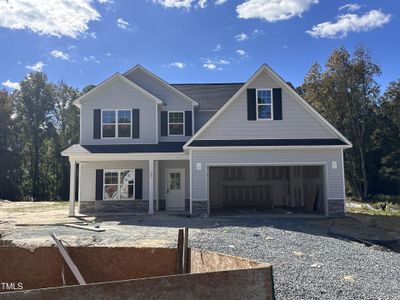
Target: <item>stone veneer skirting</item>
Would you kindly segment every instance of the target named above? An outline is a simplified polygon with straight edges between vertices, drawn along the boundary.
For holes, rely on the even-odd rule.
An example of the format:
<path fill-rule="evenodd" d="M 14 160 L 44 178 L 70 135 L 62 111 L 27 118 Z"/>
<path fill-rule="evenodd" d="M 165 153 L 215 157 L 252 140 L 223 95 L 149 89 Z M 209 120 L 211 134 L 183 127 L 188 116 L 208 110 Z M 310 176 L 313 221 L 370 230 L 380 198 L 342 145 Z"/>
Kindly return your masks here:
<path fill-rule="evenodd" d="M 81 201 L 79 207 L 79 213 L 88 214 L 93 214 L 107 212 L 117 212 L 115 213 L 121 212 L 125 213 L 127 212 L 140 213 L 144 213 L 148 212 L 149 205 L 148 204 L 148 200 L 99 200 L 95 201 Z"/>
<path fill-rule="evenodd" d="M 192 201 L 192 215 L 208 215 L 208 202 L 206 201 Z"/>
<path fill-rule="evenodd" d="M 344 206 L 344 198 L 343 200 L 333 199 L 335 200 L 328 199 L 328 215 L 331 216 L 341 216 L 345 215 Z"/>

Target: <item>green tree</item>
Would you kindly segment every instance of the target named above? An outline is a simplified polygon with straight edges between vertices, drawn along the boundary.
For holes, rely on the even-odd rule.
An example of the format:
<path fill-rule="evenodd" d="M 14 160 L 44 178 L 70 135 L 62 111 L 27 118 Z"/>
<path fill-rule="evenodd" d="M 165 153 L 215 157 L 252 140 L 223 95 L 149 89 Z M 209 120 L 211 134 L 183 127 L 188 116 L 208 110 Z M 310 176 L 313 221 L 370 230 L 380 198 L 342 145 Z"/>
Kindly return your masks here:
<path fill-rule="evenodd" d="M 20 82 L 20 89 L 14 92 L 13 96 L 17 115 L 17 121 L 19 124 L 24 141 L 24 147 L 22 151 L 22 155 L 28 155 L 23 161 L 25 172 L 24 171 L 25 193 L 29 194 L 34 199 L 39 199 L 41 195 L 40 176 L 39 163 L 40 165 L 40 148 L 45 136 L 47 125 L 51 118 L 51 114 L 54 109 L 54 98 L 52 94 L 52 88 L 47 80 L 47 76 L 40 72 L 31 72 Z M 28 187 L 30 191 L 27 191 Z"/>

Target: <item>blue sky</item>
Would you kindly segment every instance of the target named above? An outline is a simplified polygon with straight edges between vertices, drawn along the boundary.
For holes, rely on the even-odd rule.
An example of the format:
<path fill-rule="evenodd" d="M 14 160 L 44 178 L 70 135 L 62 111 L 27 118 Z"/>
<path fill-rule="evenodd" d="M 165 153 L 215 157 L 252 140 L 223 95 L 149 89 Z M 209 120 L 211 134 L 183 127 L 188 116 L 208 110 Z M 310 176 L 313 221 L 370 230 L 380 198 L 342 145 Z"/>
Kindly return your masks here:
<path fill-rule="evenodd" d="M 374 59 L 382 67 L 383 75 L 376 79 L 385 88 L 388 82 L 400 78 L 400 20 L 400 2 L 395 0 L 376 1 L 306 0 L 139 0 L 132 1 L 106 0 L 90 1 L 86 0 L 0 0 L 0 78 L 1 88 L 13 88 L 31 69 L 40 70 L 46 73 L 51 81 L 65 80 L 70 85 L 81 88 L 89 84 L 97 84 L 116 72 L 124 72 L 136 64 L 142 65 L 169 82 L 243 82 L 263 63 L 267 63 L 285 79 L 297 86 L 301 84 L 306 73 L 313 62 L 324 63 L 334 48 L 342 45 L 352 51 L 356 45 L 364 45 L 372 51 Z"/>

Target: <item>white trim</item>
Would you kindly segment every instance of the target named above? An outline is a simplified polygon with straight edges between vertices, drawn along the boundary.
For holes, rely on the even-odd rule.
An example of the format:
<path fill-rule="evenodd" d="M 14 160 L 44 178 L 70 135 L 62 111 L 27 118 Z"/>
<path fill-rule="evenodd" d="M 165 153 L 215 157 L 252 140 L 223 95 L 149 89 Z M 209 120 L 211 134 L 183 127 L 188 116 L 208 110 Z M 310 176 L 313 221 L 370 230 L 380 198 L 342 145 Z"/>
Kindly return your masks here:
<path fill-rule="evenodd" d="M 190 171 L 189 178 L 189 192 L 190 200 L 189 198 L 190 206 L 190 214 L 192 214 L 193 208 L 192 209 L 193 191 L 192 187 L 193 181 L 193 176 L 192 159 L 192 152 L 193 151 L 189 150 L 189 173 Z"/>
<path fill-rule="evenodd" d="M 348 146 L 352 147 L 351 142 L 346 138 L 313 108 L 278 75 L 268 66 L 264 63 L 250 78 L 220 109 L 200 128 L 192 138 L 188 140 L 184 146 L 184 149 L 203 132 L 207 128 L 214 122 L 224 110 L 226 110 L 229 105 L 234 102 L 235 99 L 245 91 L 252 81 L 256 79 L 262 72 L 265 72 L 273 77 L 281 86 L 284 90 L 293 96 L 295 100 L 296 100 L 318 120 L 330 131 L 338 137 L 348 144 Z"/>
<path fill-rule="evenodd" d="M 276 149 L 285 150 L 299 150 L 322 149 L 344 149 L 351 148 L 351 146 L 345 145 L 321 145 L 319 146 L 221 146 L 215 147 L 209 146 L 205 147 L 197 146 L 186 146 L 185 149 L 202 150 L 242 150 L 246 151 L 261 150 L 272 150 Z"/>
<path fill-rule="evenodd" d="M 256 120 L 259 121 L 269 121 L 274 120 L 273 109 L 273 89 L 269 88 L 265 88 L 263 89 L 256 89 Z M 269 104 L 259 104 L 258 101 L 258 92 L 260 91 L 270 91 L 271 95 L 271 103 Z M 271 109 L 271 117 L 269 118 L 259 118 L 258 111 L 260 105 L 262 106 L 266 106 L 270 105 Z"/>
<path fill-rule="evenodd" d="M 195 120 L 194 105 L 192 105 L 192 129 L 191 136 L 193 136 L 195 131 L 194 125 L 195 127 L 195 122 L 194 118 Z"/>
<path fill-rule="evenodd" d="M 183 111 L 168 111 L 167 118 L 167 122 L 168 136 L 185 136 L 185 112 Z M 170 124 L 169 117 L 170 113 L 182 113 L 182 123 L 170 123 L 173 124 L 179 125 L 182 124 L 182 134 L 170 134 Z"/>
<path fill-rule="evenodd" d="M 156 103 L 155 115 L 156 113 L 156 131 L 155 129 L 156 135 L 156 142 L 158 145 L 159 141 L 159 132 L 158 134 L 159 128 L 159 115 L 158 117 L 159 113 L 158 106 Z"/>
<path fill-rule="evenodd" d="M 120 200 L 121 201 L 128 201 L 135 200 L 135 195 L 136 183 L 134 179 L 133 188 L 133 193 L 132 198 L 129 198 L 121 199 L 120 190 L 121 183 L 120 180 L 121 171 L 134 171 L 134 172 L 136 176 L 136 168 L 131 169 L 125 168 L 127 169 L 122 168 L 120 169 L 104 169 L 103 172 L 103 185 L 102 190 L 103 194 L 102 196 L 103 200 L 110 201 Z M 106 185 L 117 185 L 118 197 L 115 199 L 104 199 Z M 107 173 L 117 173 L 118 179 L 118 183 L 116 184 L 106 184 L 105 181 L 105 174 Z"/>
<path fill-rule="evenodd" d="M 137 90 L 145 95 L 149 97 L 158 104 L 162 104 L 163 102 L 158 98 L 144 89 L 139 86 L 119 73 L 116 73 L 103 81 L 98 85 L 94 88 L 77 99 L 73 101 L 73 104 L 80 108 L 82 101 L 86 99 L 89 96 L 99 91 L 115 80 L 120 79 L 136 90 Z"/>
<path fill-rule="evenodd" d="M 71 160 L 84 161 L 82 162 L 97 161 L 115 161 L 134 160 L 138 160 L 142 161 L 151 159 L 158 160 L 189 160 L 189 155 L 186 153 L 181 152 L 177 153 L 76 153 L 65 155 L 63 156 L 69 156 Z"/>
<path fill-rule="evenodd" d="M 149 175 L 148 181 L 149 179 L 149 187 L 148 185 L 149 191 L 149 205 L 148 212 L 149 214 L 153 214 L 154 212 L 154 160 L 150 159 L 152 160 L 147 161 L 149 162 L 149 170 L 148 177 Z"/>
<path fill-rule="evenodd" d="M 75 215 L 75 198 L 76 172 L 76 161 L 71 159 L 70 160 L 70 182 L 69 201 L 69 217 L 74 217 Z"/>
<path fill-rule="evenodd" d="M 101 109 L 101 139 L 132 139 L 133 121 L 133 116 L 132 109 Z M 130 136 L 128 137 L 119 137 L 118 134 L 119 134 L 118 129 L 119 122 L 118 121 L 118 112 L 120 111 L 129 111 L 130 113 Z M 114 125 L 111 123 L 103 123 L 103 111 L 114 111 L 115 113 L 115 124 L 114 122 L 115 130 L 115 137 L 103 137 L 103 126 L 109 124 Z M 122 125 L 126 125 L 129 123 L 122 123 Z"/>
<path fill-rule="evenodd" d="M 142 71 L 151 77 L 155 78 L 157 80 L 166 87 L 175 92 L 181 96 L 187 101 L 190 103 L 191 103 L 196 106 L 200 105 L 199 104 L 198 102 L 188 96 L 172 86 L 167 82 L 153 73 L 148 70 L 142 66 L 138 64 L 137 65 L 133 67 L 124 73 L 123 72 L 123 76 L 127 76 L 128 74 L 133 72 L 137 70 L 141 70 Z"/>
<path fill-rule="evenodd" d="M 343 192 L 343 197 L 344 209 L 343 211 L 345 215 L 346 213 L 346 194 L 345 181 L 345 177 L 344 160 L 344 151 L 343 148 L 341 152 L 342 168 L 342 176 Z"/>

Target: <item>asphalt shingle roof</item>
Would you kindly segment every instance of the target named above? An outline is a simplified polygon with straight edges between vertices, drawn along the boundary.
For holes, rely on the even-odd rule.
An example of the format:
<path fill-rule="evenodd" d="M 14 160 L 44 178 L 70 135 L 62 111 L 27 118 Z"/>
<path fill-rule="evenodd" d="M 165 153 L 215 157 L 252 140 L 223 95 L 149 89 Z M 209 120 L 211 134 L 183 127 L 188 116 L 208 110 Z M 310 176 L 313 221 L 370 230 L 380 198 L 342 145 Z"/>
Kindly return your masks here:
<path fill-rule="evenodd" d="M 199 110 L 219 110 L 245 83 L 203 83 L 201 84 L 170 84 L 175 88 L 180 91 L 199 103 Z"/>

